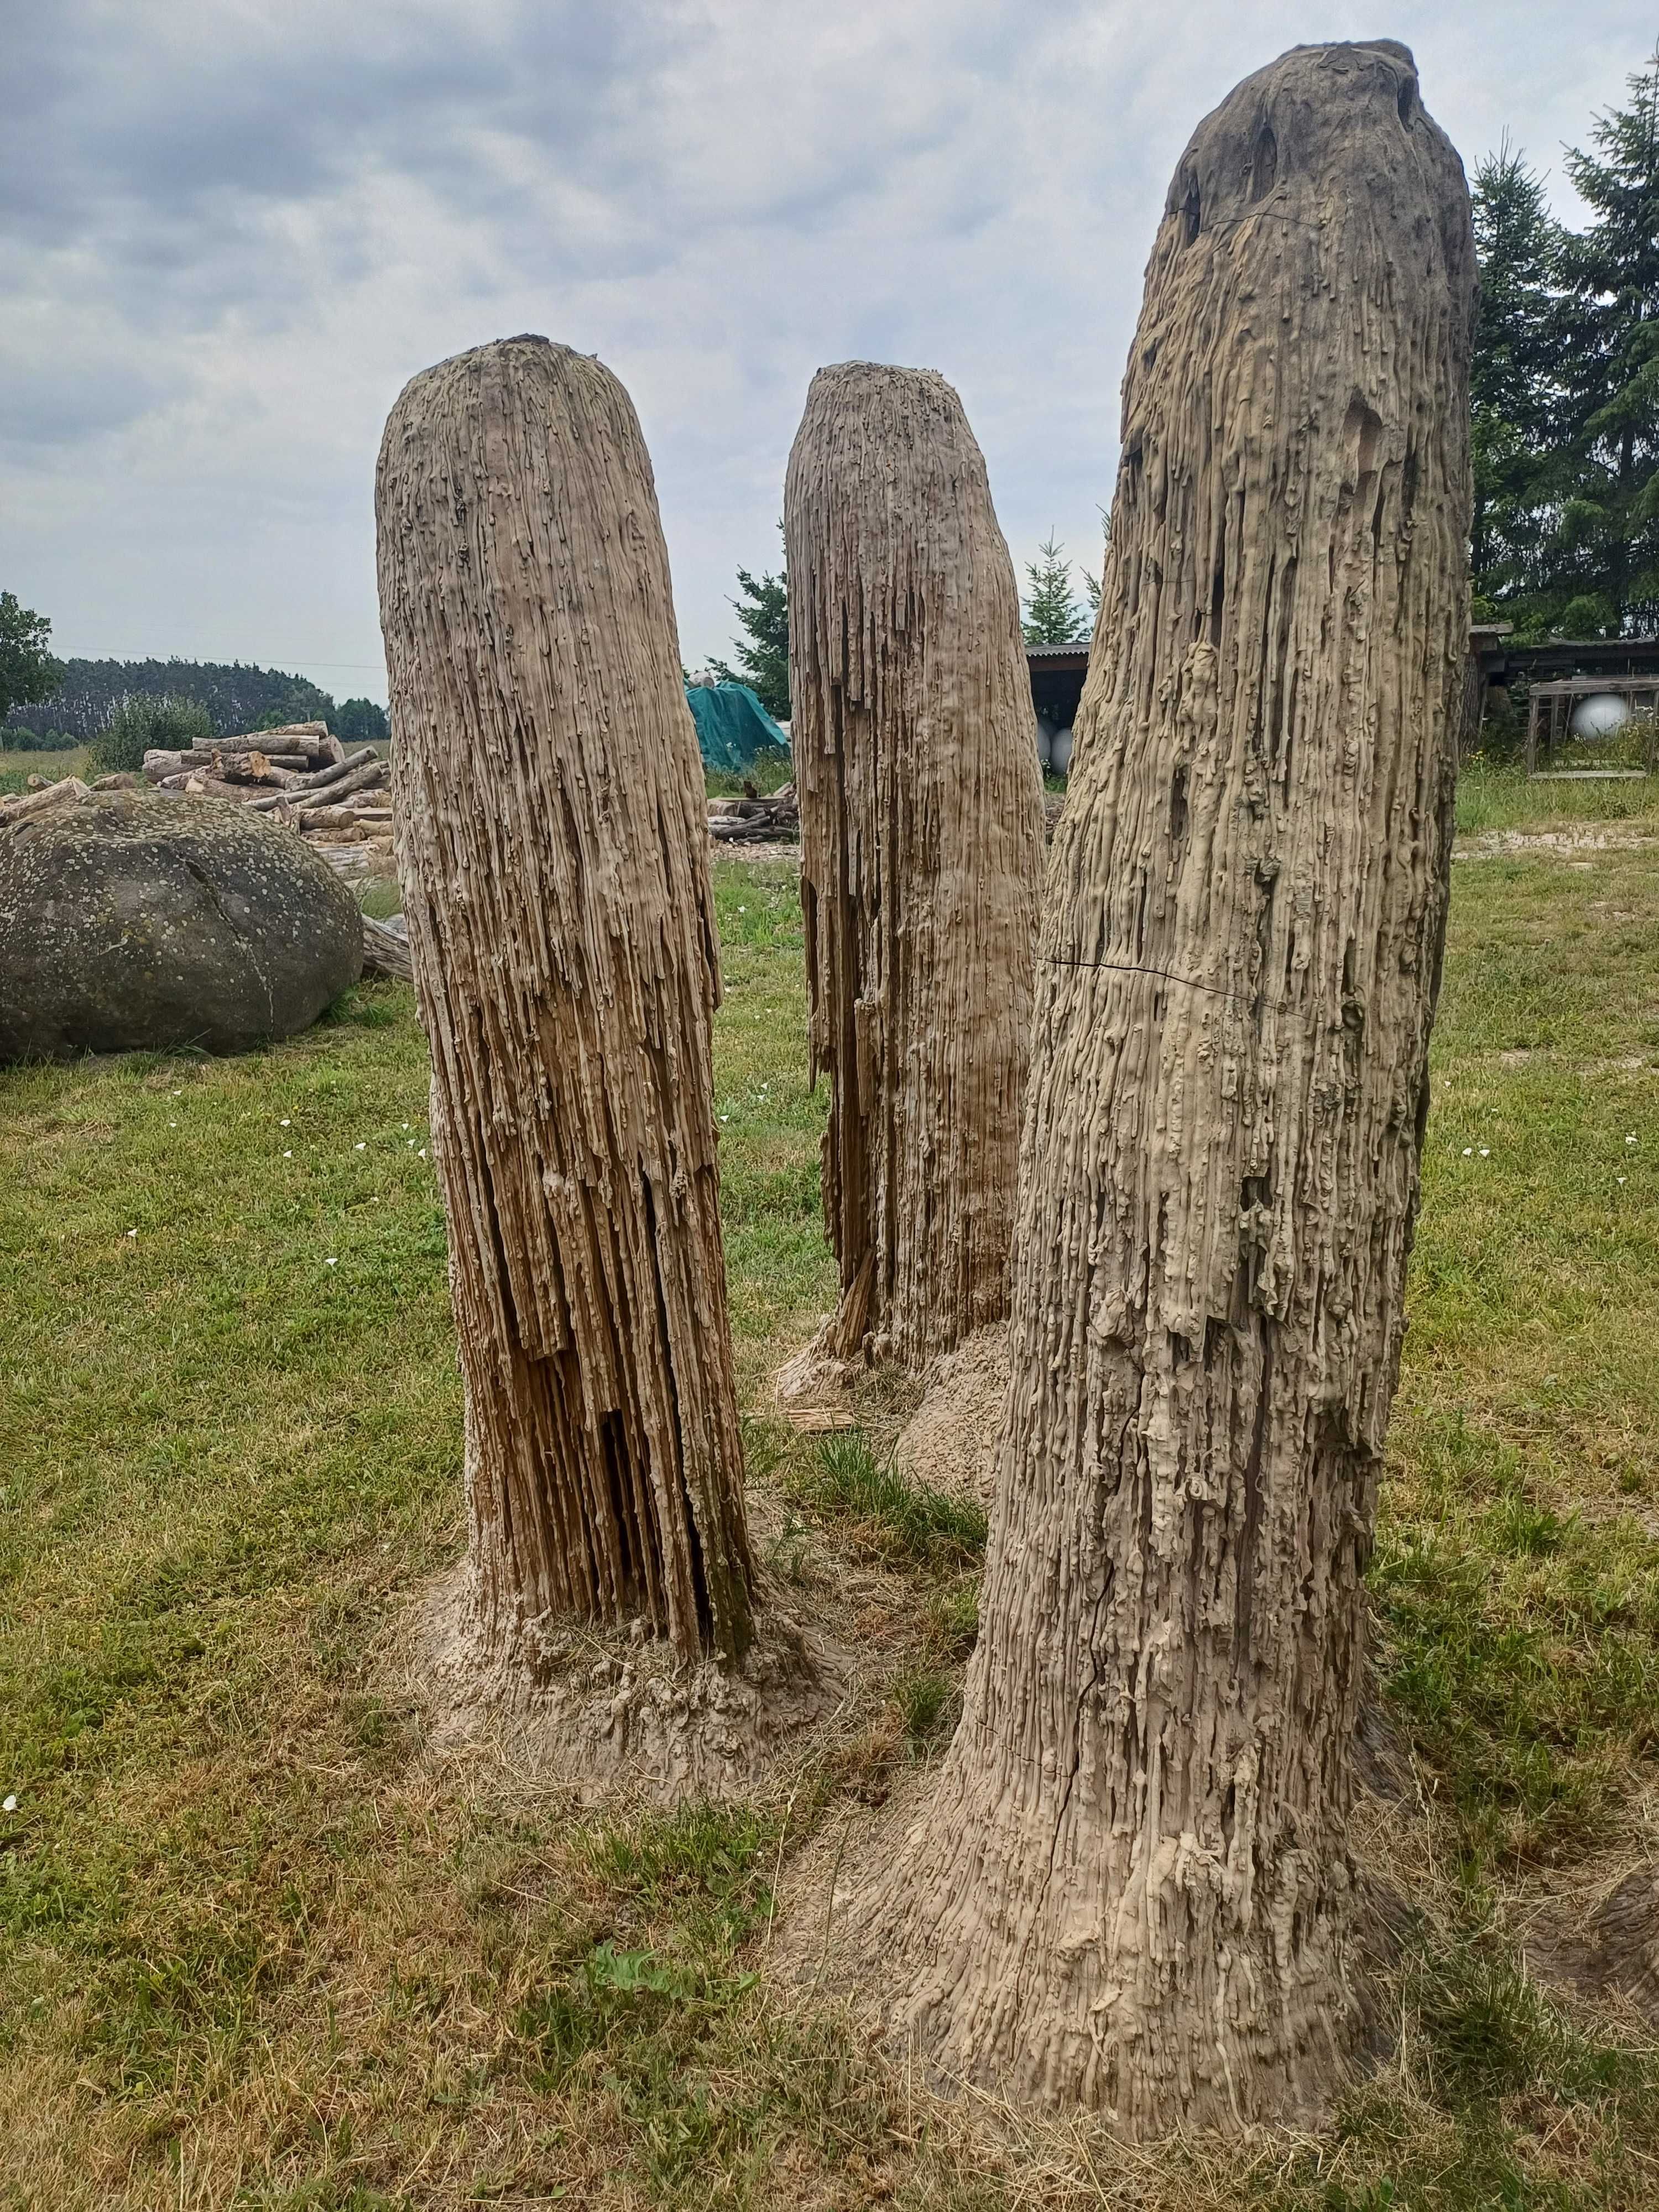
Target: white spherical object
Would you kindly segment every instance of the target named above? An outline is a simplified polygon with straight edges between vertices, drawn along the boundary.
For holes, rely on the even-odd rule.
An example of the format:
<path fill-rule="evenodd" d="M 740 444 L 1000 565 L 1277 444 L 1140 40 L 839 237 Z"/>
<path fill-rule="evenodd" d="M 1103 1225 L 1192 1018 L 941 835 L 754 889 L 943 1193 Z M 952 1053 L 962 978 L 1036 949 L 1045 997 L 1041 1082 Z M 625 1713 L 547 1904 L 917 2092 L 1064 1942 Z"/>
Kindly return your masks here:
<path fill-rule="evenodd" d="M 1068 725 L 1055 732 L 1051 747 L 1050 763 L 1054 774 L 1063 776 L 1068 776 L 1073 746 L 1073 731 Z"/>
<path fill-rule="evenodd" d="M 1570 726 L 1573 735 L 1583 738 L 1603 738 L 1617 732 L 1631 718 L 1631 708 L 1626 700 L 1613 694 L 1597 694 L 1579 700 L 1572 712 Z"/>

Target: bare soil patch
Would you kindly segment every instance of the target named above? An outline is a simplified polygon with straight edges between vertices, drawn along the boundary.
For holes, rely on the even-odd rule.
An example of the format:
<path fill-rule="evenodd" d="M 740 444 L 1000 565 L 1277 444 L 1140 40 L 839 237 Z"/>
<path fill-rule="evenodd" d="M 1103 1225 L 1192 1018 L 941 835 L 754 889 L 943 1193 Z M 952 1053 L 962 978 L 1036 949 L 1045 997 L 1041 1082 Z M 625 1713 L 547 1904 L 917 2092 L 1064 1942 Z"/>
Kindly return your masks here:
<path fill-rule="evenodd" d="M 926 1378 L 922 1400 L 901 1431 L 894 1447 L 896 1466 L 913 1480 L 951 1494 L 971 1497 L 988 1506 L 993 1494 L 997 1436 L 1009 1378 L 1008 1331 L 1005 1324 L 979 1331 L 955 1350 L 939 1358 Z"/>
<path fill-rule="evenodd" d="M 850 1662 L 820 1635 L 810 1633 L 775 1602 L 764 1607 L 756 1643 L 739 1669 L 677 1664 L 671 1648 L 642 1634 L 574 1620 L 527 1631 L 517 1665 L 492 1663 L 471 1620 L 470 1564 L 465 1560 L 430 1587 L 416 1613 L 399 1687 L 422 1714 L 428 1753 L 447 1759 L 480 1753 L 548 1787 L 572 1789 L 585 1803 L 612 1795 L 666 1804 L 696 1796 L 726 1801 L 763 1790 L 775 1768 L 803 1755 L 802 1739 L 839 1710 L 852 1676 Z"/>

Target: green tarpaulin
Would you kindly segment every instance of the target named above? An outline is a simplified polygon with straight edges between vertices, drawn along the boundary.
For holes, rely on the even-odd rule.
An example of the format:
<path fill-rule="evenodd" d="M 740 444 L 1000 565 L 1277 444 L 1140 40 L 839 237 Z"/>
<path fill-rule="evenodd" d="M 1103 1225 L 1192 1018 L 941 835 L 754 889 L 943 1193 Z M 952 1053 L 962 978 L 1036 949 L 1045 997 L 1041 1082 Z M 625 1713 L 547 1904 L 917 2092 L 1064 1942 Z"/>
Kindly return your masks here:
<path fill-rule="evenodd" d="M 757 752 L 769 749 L 789 750 L 788 734 L 769 715 L 754 690 L 740 684 L 723 683 L 714 686 L 691 685 L 686 692 L 696 726 L 702 761 L 707 768 L 726 774 L 747 775 L 753 768 Z"/>

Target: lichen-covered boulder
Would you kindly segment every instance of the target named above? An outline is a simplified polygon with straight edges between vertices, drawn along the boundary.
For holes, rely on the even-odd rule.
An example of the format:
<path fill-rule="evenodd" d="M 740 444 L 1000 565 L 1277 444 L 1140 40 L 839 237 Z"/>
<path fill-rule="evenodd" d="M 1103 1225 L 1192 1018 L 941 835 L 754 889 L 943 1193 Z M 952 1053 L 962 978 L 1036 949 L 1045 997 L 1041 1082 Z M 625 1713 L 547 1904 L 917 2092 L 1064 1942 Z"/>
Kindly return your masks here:
<path fill-rule="evenodd" d="M 350 890 L 302 840 L 258 815 L 213 800 L 118 791 L 69 805 L 0 830 L 0 1060 L 191 1046 L 222 1054 L 294 1034 L 306 1026 L 361 974 L 363 933 Z"/>

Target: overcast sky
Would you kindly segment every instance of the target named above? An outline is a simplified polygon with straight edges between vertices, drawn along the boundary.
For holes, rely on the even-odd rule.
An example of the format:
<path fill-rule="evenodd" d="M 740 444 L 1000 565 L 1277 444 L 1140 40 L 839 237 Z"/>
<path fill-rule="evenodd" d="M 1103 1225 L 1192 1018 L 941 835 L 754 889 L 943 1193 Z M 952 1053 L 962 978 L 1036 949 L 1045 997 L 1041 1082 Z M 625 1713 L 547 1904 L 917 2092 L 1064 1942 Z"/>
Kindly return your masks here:
<path fill-rule="evenodd" d="M 938 368 L 957 386 L 987 457 L 996 508 L 1018 562 L 1052 529 L 1091 561 L 1115 466 L 1120 379 L 1153 229 L 1172 167 L 1195 122 L 1241 77 L 1295 42 L 1390 35 L 1414 48 L 1425 102 L 1472 165 L 1504 131 L 1551 172 L 1559 210 L 1575 212 L 1559 158 L 1653 48 L 1659 10 L 1613 0 L 1346 6 L 1133 0 L 0 0 L 0 585 L 52 617 L 60 653 L 240 659 L 302 671 L 337 695 L 385 696 L 373 570 L 372 470 L 385 414 L 409 375 L 459 349 L 528 329 L 600 355 L 631 391 L 655 464 L 686 661 L 729 651 L 735 566 L 778 566 L 782 470 L 813 369 L 854 356 Z"/>

